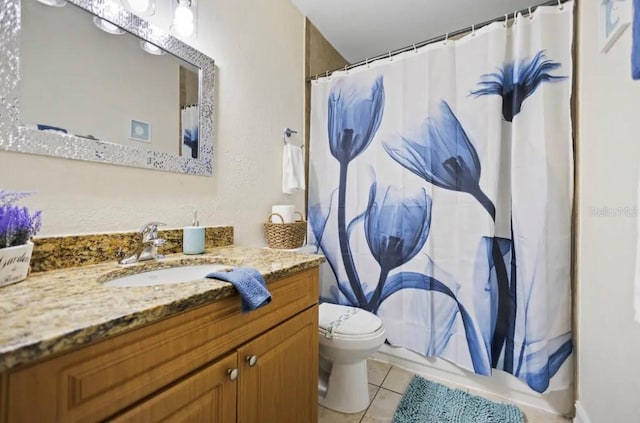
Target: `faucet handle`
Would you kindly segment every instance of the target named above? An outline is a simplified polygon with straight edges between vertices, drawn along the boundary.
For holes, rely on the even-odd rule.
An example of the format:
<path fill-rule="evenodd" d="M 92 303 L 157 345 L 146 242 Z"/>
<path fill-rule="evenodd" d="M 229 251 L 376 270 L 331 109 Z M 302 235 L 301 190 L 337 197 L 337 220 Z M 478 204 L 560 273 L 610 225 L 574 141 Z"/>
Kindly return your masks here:
<path fill-rule="evenodd" d="M 140 232 L 142 236 L 142 242 L 148 242 L 154 240 L 158 238 L 158 226 L 164 226 L 167 224 L 160 222 L 149 222 L 143 226 Z"/>

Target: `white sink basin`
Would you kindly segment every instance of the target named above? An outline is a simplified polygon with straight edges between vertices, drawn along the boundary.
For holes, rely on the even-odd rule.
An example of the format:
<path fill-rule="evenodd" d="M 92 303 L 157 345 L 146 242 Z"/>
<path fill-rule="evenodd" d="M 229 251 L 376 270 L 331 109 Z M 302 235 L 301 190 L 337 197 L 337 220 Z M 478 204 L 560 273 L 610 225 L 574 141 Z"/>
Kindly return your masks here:
<path fill-rule="evenodd" d="M 232 269 L 232 266 L 221 264 L 204 264 L 197 265 L 174 267 L 155 270 L 119 277 L 103 283 L 104 286 L 115 287 L 134 287 L 151 286 L 171 284 L 195 281 L 203 279 L 210 273 L 219 271 Z"/>

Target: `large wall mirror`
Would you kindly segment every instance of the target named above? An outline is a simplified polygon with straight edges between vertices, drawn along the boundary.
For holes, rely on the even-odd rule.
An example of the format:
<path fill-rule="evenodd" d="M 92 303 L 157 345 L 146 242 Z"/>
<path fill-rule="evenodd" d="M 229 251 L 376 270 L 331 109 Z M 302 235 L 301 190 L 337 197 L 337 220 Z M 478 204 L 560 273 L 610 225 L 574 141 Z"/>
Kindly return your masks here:
<path fill-rule="evenodd" d="M 2 7 L 0 14 L 0 149 L 4 150 L 123 165 L 207 176 L 212 175 L 214 61 L 207 56 L 127 11 L 113 0 L 48 0 L 52 7 L 36 0 L 0 0 Z"/>

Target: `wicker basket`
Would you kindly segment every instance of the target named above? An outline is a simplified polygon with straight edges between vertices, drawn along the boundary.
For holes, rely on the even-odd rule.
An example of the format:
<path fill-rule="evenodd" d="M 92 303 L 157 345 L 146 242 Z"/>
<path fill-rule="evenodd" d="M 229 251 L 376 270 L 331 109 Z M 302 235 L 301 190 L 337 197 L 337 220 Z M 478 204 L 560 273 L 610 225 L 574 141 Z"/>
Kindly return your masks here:
<path fill-rule="evenodd" d="M 307 223 L 301 213 L 295 212 L 300 216 L 300 220 L 290 223 L 284 223 L 283 217 L 277 213 L 272 213 L 264 224 L 264 231 L 265 239 L 269 248 L 278 249 L 290 249 L 299 248 L 303 246 L 307 228 Z M 272 223 L 272 216 L 276 216 L 280 218 L 281 223 Z"/>

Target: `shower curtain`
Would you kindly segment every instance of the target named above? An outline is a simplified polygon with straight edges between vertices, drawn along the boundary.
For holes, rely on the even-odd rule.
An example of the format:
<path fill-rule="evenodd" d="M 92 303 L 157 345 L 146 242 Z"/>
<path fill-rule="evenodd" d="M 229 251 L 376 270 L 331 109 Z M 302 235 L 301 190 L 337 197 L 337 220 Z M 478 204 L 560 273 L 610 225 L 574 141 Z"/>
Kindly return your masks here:
<path fill-rule="evenodd" d="M 186 106 L 181 109 L 181 123 L 183 143 L 183 156 L 189 155 L 193 158 L 198 158 L 199 144 L 199 108 L 196 104 L 192 106 Z"/>
<path fill-rule="evenodd" d="M 321 280 L 321 300 L 363 308 L 379 315 L 386 326 L 387 342 L 429 356 L 438 356 L 479 374 L 489 375 L 494 367 L 520 378 L 537 392 L 545 392 L 556 374 L 552 389 L 566 388 L 571 382 L 568 371 L 557 373 L 572 353 L 570 263 L 573 178 L 571 116 L 573 2 L 558 6 L 538 8 L 531 17 L 519 15 L 511 27 L 499 21 L 455 41 L 448 40 L 312 82 L 309 209 L 309 238 L 326 256 L 332 272 Z"/>

